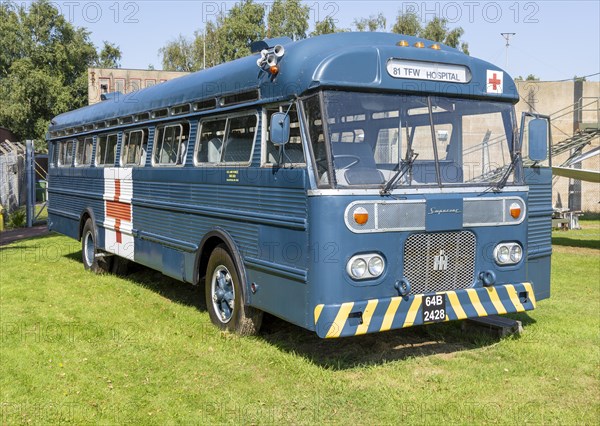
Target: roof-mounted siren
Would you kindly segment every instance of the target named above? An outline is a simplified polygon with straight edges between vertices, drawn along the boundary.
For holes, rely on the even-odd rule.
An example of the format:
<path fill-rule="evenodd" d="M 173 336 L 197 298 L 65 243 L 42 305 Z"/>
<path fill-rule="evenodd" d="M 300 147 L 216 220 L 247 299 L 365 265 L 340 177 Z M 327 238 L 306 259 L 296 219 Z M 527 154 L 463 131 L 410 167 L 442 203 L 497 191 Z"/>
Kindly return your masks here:
<path fill-rule="evenodd" d="M 260 51 L 260 56 L 257 60 L 257 66 L 263 70 L 270 72 L 272 75 L 276 75 L 279 71 L 279 62 L 285 53 L 285 49 L 282 44 L 277 43 L 287 43 L 291 42 L 291 39 L 284 37 L 283 38 L 262 40 L 251 44 L 251 51 L 255 53 Z"/>

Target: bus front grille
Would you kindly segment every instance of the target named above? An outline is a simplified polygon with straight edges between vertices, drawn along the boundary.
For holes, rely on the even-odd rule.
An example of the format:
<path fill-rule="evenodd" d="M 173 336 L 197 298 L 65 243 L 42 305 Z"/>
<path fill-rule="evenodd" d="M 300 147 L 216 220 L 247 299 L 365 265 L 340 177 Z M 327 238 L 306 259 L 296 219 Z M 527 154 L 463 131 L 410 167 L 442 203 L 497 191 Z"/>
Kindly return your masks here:
<path fill-rule="evenodd" d="M 467 231 L 458 232 L 412 234 L 406 241 L 404 251 L 404 276 L 409 282 L 411 287 L 410 294 L 422 294 L 468 288 L 472 286 L 474 281 L 474 274 L 476 250 L 476 239 L 474 233 Z"/>

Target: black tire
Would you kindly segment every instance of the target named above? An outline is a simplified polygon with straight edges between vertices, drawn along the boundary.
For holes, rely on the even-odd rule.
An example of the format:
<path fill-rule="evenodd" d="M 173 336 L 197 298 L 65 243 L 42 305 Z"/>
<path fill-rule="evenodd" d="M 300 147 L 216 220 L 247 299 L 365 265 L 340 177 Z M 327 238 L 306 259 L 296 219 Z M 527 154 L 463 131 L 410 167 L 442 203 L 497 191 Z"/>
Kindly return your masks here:
<path fill-rule="evenodd" d="M 242 285 L 236 265 L 228 251 L 225 245 L 219 245 L 214 249 L 209 258 L 205 280 L 205 288 L 206 304 L 210 319 L 219 329 L 242 335 L 254 335 L 258 333 L 262 320 L 262 311 L 245 305 L 244 301 Z"/>
<path fill-rule="evenodd" d="M 97 257 L 96 255 L 101 252 L 97 247 L 96 242 L 96 234 L 93 222 L 88 218 L 84 226 L 81 239 L 82 245 L 82 259 L 84 266 L 84 268 L 98 274 L 108 273 L 111 269 L 112 257 Z"/>

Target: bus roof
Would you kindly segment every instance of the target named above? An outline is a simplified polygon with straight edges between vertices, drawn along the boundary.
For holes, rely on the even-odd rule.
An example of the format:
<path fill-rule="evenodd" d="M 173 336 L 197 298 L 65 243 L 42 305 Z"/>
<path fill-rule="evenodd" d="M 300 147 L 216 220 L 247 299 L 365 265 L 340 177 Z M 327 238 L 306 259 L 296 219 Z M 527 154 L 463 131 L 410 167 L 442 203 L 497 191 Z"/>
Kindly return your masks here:
<path fill-rule="evenodd" d="M 430 48 L 435 42 L 415 37 L 389 33 L 364 32 L 358 33 L 349 32 L 324 35 L 284 44 L 285 53 L 278 63 L 279 72 L 273 77 L 268 71 L 261 71 L 257 65 L 258 53 L 178 78 L 129 94 L 116 97 L 54 117 L 50 127 L 51 135 L 62 129 L 133 115 L 177 105 L 258 89 L 261 102 L 284 100 L 318 88 L 326 88 L 423 93 L 515 102 L 519 99 L 514 81 L 500 68 L 482 60 L 466 55 L 454 48 L 438 43 L 439 49 Z M 414 47 L 417 42 L 422 42 L 425 47 Z"/>

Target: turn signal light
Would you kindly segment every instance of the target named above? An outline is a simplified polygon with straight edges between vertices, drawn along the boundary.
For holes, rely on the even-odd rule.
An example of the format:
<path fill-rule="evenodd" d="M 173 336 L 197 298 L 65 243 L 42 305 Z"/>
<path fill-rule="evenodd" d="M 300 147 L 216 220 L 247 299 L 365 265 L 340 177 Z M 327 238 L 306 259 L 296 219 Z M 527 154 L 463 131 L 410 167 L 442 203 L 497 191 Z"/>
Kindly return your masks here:
<path fill-rule="evenodd" d="M 520 217 L 521 213 L 521 206 L 517 203 L 512 203 L 510 206 L 510 214 L 512 218 L 517 219 Z"/>
<path fill-rule="evenodd" d="M 269 70 L 271 74 L 275 75 L 276 74 L 279 72 L 278 66 L 274 65 L 272 66 L 270 66 Z"/>
<path fill-rule="evenodd" d="M 353 216 L 354 219 L 357 224 L 362 225 L 366 224 L 368 222 L 369 216 L 368 212 L 365 208 L 361 207 L 359 207 L 354 211 Z"/>

